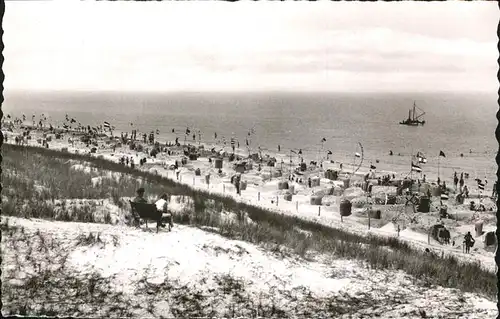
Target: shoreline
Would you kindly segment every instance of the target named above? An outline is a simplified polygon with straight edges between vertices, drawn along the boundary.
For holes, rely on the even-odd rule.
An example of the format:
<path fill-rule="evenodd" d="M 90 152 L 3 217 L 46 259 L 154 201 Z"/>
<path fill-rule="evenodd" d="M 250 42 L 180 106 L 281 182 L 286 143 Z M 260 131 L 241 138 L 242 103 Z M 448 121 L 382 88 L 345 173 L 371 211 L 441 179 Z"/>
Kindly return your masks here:
<path fill-rule="evenodd" d="M 330 181 L 321 176 L 320 180 L 321 186 L 310 188 L 299 183 L 291 182 L 295 189 L 292 202 L 283 200 L 286 190 L 281 190 L 278 186 L 284 177 L 270 177 L 268 172 L 255 173 L 255 168 L 251 174 L 243 174 L 242 180 L 247 181 L 247 187 L 239 197 L 235 193 L 235 187 L 230 182 L 230 177 L 236 173 L 224 160 L 223 175 L 217 174 L 216 169 L 208 163 L 208 158 L 200 158 L 180 167 L 180 180 L 176 180 L 175 172 L 163 166 L 166 160 L 174 161 L 184 155 L 165 156 L 155 159 L 142 153 L 131 152 L 128 147 L 124 151 L 128 156 L 145 157 L 150 159 L 143 167 L 136 165 L 136 170 L 157 174 L 190 187 L 194 190 L 199 190 L 223 196 L 229 196 L 238 202 L 270 210 L 276 213 L 289 215 L 364 236 L 371 234 L 386 236 L 397 236 L 395 232 L 377 228 L 366 229 L 363 220 L 367 218 L 350 217 L 341 221 L 338 208 L 340 196 L 333 196 L 333 205 L 328 206 L 323 205 L 317 206 L 310 203 L 308 198 L 316 194 L 324 194 L 325 189 L 331 187 L 342 189 L 343 181 Z M 112 152 L 107 148 L 101 149 L 99 153 L 91 154 L 82 150 L 81 148 L 68 146 L 67 140 L 59 140 L 57 147 L 51 147 L 52 150 L 59 151 L 66 146 L 71 154 L 76 151 L 80 154 L 86 154 L 96 158 L 100 156 L 117 164 L 117 159 L 122 153 L 117 154 Z M 458 253 L 451 247 L 429 245 L 421 240 L 414 239 L 411 234 L 408 238 L 404 236 L 399 238 L 412 244 L 421 249 L 428 247 L 454 255 Z M 480 254 L 472 259 L 480 258 L 481 262 L 492 267 Z M 206 184 L 204 178 L 206 174 L 211 174 L 210 184 Z M 202 171 L 201 176 L 196 176 L 195 171 L 199 167 Z M 31 146 L 37 146 L 36 140 L 32 140 Z M 357 180 L 362 180 L 362 176 L 358 176 Z M 451 195 L 449 200 L 454 201 Z M 471 256 L 463 256 L 459 253 L 463 258 Z"/>

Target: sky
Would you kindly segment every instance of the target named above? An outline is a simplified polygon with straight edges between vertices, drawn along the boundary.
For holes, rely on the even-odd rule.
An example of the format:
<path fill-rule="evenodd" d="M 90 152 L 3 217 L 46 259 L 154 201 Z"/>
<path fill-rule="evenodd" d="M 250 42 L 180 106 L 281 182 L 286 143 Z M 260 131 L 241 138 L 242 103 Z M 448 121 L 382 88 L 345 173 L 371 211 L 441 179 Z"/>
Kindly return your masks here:
<path fill-rule="evenodd" d="M 414 92 L 438 91 L 467 92 L 497 91 L 498 87 L 497 72 L 497 29 L 499 12 L 496 2 L 448 2 L 440 3 L 418 2 L 387 3 L 333 2 L 241 2 L 237 3 L 207 2 L 86 2 L 58 1 L 46 2 L 8 1 L 6 6 L 3 24 L 5 49 L 4 54 L 5 90 L 73 91 L 77 90 L 130 91 L 253 91 Z"/>

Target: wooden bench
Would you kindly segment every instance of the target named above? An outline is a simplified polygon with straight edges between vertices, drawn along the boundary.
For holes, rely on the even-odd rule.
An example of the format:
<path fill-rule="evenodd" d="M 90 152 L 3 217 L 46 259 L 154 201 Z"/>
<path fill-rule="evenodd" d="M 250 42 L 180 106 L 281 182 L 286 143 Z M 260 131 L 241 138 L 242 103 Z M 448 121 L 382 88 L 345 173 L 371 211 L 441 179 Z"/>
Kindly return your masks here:
<path fill-rule="evenodd" d="M 136 224 L 136 227 L 139 227 L 141 219 L 145 221 L 147 226 L 147 221 L 152 220 L 157 222 L 157 233 L 163 220 L 162 215 L 164 214 L 160 211 L 158 211 L 156 205 L 147 203 L 141 203 L 129 201 L 130 205 L 131 205 L 132 215 Z M 166 221 L 169 222 L 169 231 L 171 228 L 171 215 L 169 220 Z"/>

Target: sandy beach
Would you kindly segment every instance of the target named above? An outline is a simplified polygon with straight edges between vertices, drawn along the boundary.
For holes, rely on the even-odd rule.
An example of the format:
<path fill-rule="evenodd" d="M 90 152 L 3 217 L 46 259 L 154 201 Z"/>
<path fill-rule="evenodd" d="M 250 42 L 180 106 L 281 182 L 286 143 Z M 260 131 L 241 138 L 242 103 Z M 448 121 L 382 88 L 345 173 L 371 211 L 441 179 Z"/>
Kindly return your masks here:
<path fill-rule="evenodd" d="M 345 164 L 341 171 L 338 163 L 323 162 L 323 167 L 308 165 L 304 171 L 299 170 L 297 162 L 290 164 L 283 159 L 283 166 L 278 157 L 273 167 L 267 164 L 273 157 L 262 152 L 262 159 L 252 160 L 243 149 L 236 149 L 234 161 L 228 161 L 232 153 L 231 147 L 205 144 L 191 145 L 199 157 L 191 160 L 184 153 L 185 145 L 167 147 L 163 140 L 160 145 L 163 152 L 150 156 L 154 146 L 140 141 L 127 141 L 142 151 L 132 150 L 130 145 L 124 144 L 117 137 L 113 138 L 104 135 L 95 139 L 89 146 L 80 141 L 81 133 L 73 132 L 63 133 L 60 139 L 55 139 L 55 135 L 42 130 L 34 130 L 30 132 L 31 139 L 26 141 L 29 145 L 40 146 L 44 139 L 49 139 L 49 148 L 100 157 L 118 163 L 122 157 L 133 159 L 135 168 L 163 176 L 201 190 L 230 196 L 239 201 L 359 234 L 372 234 L 397 237 L 421 249 L 428 248 L 441 254 L 451 254 L 467 261 L 479 261 L 486 269 L 495 270 L 494 248 L 484 245 L 485 234 L 495 230 L 495 203 L 489 196 L 481 195 L 471 186 L 469 197 L 459 204 L 454 197 L 458 194 L 453 188 L 453 180 L 442 178 L 448 186 L 449 199 L 442 201 L 447 207 L 448 218 L 440 218 L 441 196 L 430 197 L 430 213 L 412 212 L 412 207 L 404 207 L 405 196 L 398 196 L 398 205 L 386 205 L 388 196 L 396 195 L 397 185 L 408 173 L 393 173 L 395 178 L 388 172 L 371 171 L 361 168 L 352 176 L 352 168 Z M 450 232 L 450 245 L 444 245 L 429 235 L 431 227 L 442 223 Z M 469 230 L 478 242 L 470 255 L 463 252 L 463 237 Z M 353 202 L 352 215 L 341 218 L 340 203 L 344 198 Z M 377 179 L 389 174 L 394 183 L 389 186 L 379 186 Z M 230 181 L 236 174 L 241 176 L 241 194 L 237 194 L 235 184 Z M 23 133 L 18 129 L 11 132 L 5 132 L 9 143 L 14 143 L 15 136 Z M 471 201 L 484 205 L 485 211 L 472 211 L 469 206 Z M 338 177 L 335 181 L 325 177 L 325 170 L 337 171 Z M 368 218 L 369 211 L 381 210 L 381 218 Z M 413 191 L 422 195 L 424 186 L 419 188 L 414 185 Z M 222 169 L 216 168 L 215 159 L 222 159 Z M 482 232 L 476 232 L 475 224 L 482 224 Z M 366 192 L 368 183 L 372 185 L 372 194 Z M 427 188 L 436 187 L 436 183 L 429 183 Z M 236 171 L 236 163 L 240 163 L 240 171 Z M 489 195 L 490 191 L 487 187 L 484 193 Z M 140 159 L 147 159 L 141 166 Z M 313 204 L 313 198 L 320 201 Z M 365 174 L 371 175 L 367 181 Z M 310 178 L 312 186 L 307 185 Z M 93 146 L 96 152 L 90 152 Z"/>

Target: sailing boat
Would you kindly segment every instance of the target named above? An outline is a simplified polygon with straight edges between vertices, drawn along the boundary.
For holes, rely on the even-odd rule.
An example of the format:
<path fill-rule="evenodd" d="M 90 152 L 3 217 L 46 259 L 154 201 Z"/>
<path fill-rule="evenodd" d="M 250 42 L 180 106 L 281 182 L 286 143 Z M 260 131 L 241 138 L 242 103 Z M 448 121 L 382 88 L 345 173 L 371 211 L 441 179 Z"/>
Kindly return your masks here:
<path fill-rule="evenodd" d="M 423 112 L 420 115 L 416 116 L 416 108 L 416 104 L 414 101 L 413 109 L 410 109 L 408 119 L 402 121 L 398 124 L 404 125 L 413 126 L 423 125 L 422 126 L 425 124 L 425 120 L 418 120 L 426 113 L 420 109 L 419 110 Z"/>

